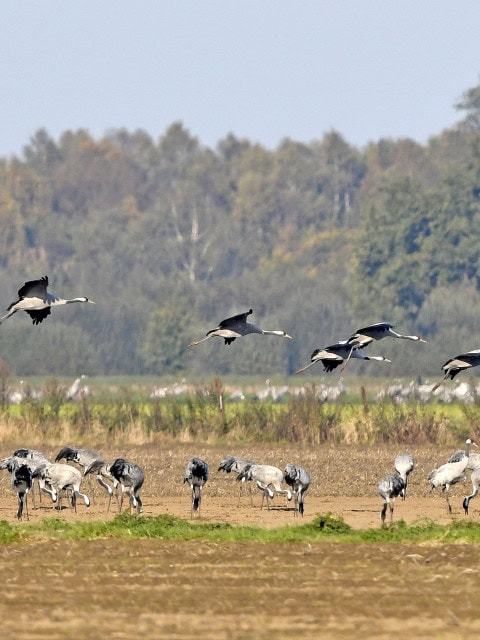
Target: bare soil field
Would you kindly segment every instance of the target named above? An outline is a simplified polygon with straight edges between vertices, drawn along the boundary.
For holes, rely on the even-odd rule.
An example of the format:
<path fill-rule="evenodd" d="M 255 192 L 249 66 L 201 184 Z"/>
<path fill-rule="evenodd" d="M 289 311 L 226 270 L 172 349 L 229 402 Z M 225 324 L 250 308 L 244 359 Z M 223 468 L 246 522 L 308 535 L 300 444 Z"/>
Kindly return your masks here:
<path fill-rule="evenodd" d="M 0 568 L 4 586 L 0 607 L 2 638 L 30 639 L 97 638 L 250 638 L 286 638 L 295 633 L 304 638 L 386 638 L 399 633 L 405 638 L 473 638 L 480 630 L 480 619 L 473 596 L 480 583 L 480 550 L 473 545 L 339 544 L 328 543 L 279 545 L 258 543 L 217 544 L 209 542 L 171 542 L 159 540 L 107 540 L 29 543 L 0 547 Z M 107 447 L 92 443 L 91 448 L 101 452 L 108 461 L 120 455 L 139 463 L 145 470 L 144 515 L 170 514 L 190 518 L 190 488 L 183 483 L 183 470 L 192 454 L 203 458 L 210 464 L 210 478 L 205 488 L 199 521 L 236 523 L 269 527 L 302 525 L 319 513 L 341 516 L 353 528 L 379 527 L 381 502 L 375 487 L 382 476 L 393 471 L 393 461 L 399 447 L 321 447 L 314 450 L 291 445 L 271 446 L 202 446 L 191 444 L 162 444 L 137 447 Z M 305 502 L 305 518 L 298 518 L 282 496 L 275 499 L 271 510 L 260 509 L 261 495 L 255 490 L 252 507 L 247 490 L 237 507 L 239 486 L 233 475 L 215 472 L 224 454 L 244 456 L 283 468 L 288 461 L 304 465 L 311 473 L 312 485 Z M 411 477 L 406 501 L 396 500 L 395 518 L 411 523 L 426 517 L 444 525 L 459 517 L 479 521 L 480 500 L 471 502 L 470 516 L 465 516 L 461 507 L 463 496 L 472 491 L 470 482 L 452 488 L 453 515 L 448 517 L 444 497 L 430 493 L 426 477 L 431 469 L 446 461 L 452 449 L 435 447 L 408 447 L 418 463 Z M 80 500 L 76 514 L 67 509 L 57 512 L 45 495 L 35 510 L 29 505 L 29 523 L 51 516 L 72 519 L 104 520 L 115 516 L 116 505 L 107 513 L 107 499 L 95 482 L 86 481 L 84 488 L 93 500 L 88 510 Z M 0 476 L 0 520 L 15 522 L 16 498 L 11 489 L 7 471 Z M 1 446 L 2 458 L 25 443 Z M 35 445 L 53 458 L 58 450 Z"/>

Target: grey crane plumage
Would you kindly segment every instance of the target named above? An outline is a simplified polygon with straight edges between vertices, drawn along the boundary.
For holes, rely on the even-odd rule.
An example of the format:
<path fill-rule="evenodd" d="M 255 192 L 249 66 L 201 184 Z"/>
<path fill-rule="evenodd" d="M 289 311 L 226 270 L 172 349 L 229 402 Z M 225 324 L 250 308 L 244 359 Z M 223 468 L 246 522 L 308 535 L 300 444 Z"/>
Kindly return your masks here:
<path fill-rule="evenodd" d="M 41 451 L 24 447 L 13 452 L 13 457 L 21 458 L 27 464 L 33 473 L 39 466 L 52 464 L 51 463 L 50 459 Z M 53 499 L 52 491 L 46 484 L 42 478 L 38 477 L 37 480 L 40 503 L 42 498 L 42 492 L 47 493 Z M 32 496 L 33 506 L 35 509 L 35 501 L 34 492 L 32 489 Z"/>
<path fill-rule="evenodd" d="M 451 485 L 463 482 L 466 478 L 465 473 L 469 462 L 470 448 L 472 445 L 476 446 L 475 442 L 469 438 L 465 441 L 465 455 L 459 460 L 455 462 L 448 462 L 442 465 L 438 468 L 431 471 L 428 477 L 431 485 L 431 491 L 435 488 L 441 488 L 445 493 L 448 513 L 450 514 L 452 510 L 449 500 L 449 489 Z"/>
<path fill-rule="evenodd" d="M 284 480 L 284 475 L 281 469 L 272 465 L 252 464 L 246 466 L 237 476 L 237 481 L 242 481 L 244 477 L 246 480 L 256 482 L 258 488 L 262 493 L 262 498 L 261 509 L 263 509 L 263 505 L 265 498 L 267 501 L 267 508 L 270 509 L 269 500 L 273 499 L 275 494 L 270 487 L 274 488 L 277 494 L 286 495 L 289 502 L 293 497 L 289 489 L 282 489 L 281 485 Z"/>
<path fill-rule="evenodd" d="M 192 498 L 191 517 L 196 513 L 200 511 L 203 488 L 209 477 L 209 467 L 207 462 L 197 457 L 192 457 L 188 462 L 185 470 L 184 479 L 184 483 L 188 483 L 190 485 L 192 492 Z"/>
<path fill-rule="evenodd" d="M 382 526 L 385 522 L 387 507 L 390 509 L 390 521 L 393 522 L 393 516 L 395 499 L 405 491 L 405 482 L 398 474 L 386 475 L 378 484 L 378 491 L 384 502 L 380 515 L 381 516 Z"/>
<path fill-rule="evenodd" d="M 362 349 L 374 342 L 387 337 L 409 340 L 419 342 L 426 343 L 426 340 L 416 335 L 404 335 L 394 331 L 394 324 L 387 322 L 377 322 L 359 329 L 346 341 L 350 347 L 350 352 L 346 360 L 342 370 L 346 367 L 350 359 L 353 357 L 354 349 Z"/>
<path fill-rule="evenodd" d="M 321 349 L 315 349 L 312 354 L 310 363 L 294 372 L 298 375 L 317 362 L 321 362 L 324 367 L 324 371 L 328 373 L 332 371 L 339 366 L 347 362 L 349 358 L 373 361 L 392 362 L 383 356 L 369 356 L 364 354 L 359 347 L 353 347 L 345 340 Z"/>
<path fill-rule="evenodd" d="M 473 367 L 480 365 L 480 349 L 476 349 L 456 356 L 446 361 L 441 367 L 445 373 L 443 379 L 432 387 L 432 392 L 434 391 L 447 379 L 453 380 L 459 373 Z"/>
<path fill-rule="evenodd" d="M 272 335 L 291 339 L 291 336 L 284 331 L 280 330 L 269 330 L 263 329 L 247 321 L 248 316 L 252 314 L 254 310 L 250 309 L 249 311 L 228 318 L 221 321 L 217 327 L 208 331 L 205 337 L 199 340 L 191 342 L 189 346 L 195 346 L 206 340 L 216 336 L 224 338 L 225 345 L 231 344 L 236 338 L 250 334 Z"/>
<path fill-rule="evenodd" d="M 86 469 L 90 467 L 94 461 L 100 461 L 105 464 L 105 461 L 101 454 L 89 449 L 75 447 L 73 446 L 67 445 L 58 452 L 55 458 L 55 462 L 58 462 L 64 458 L 67 462 L 74 462 L 83 468 L 83 474 L 87 475 Z M 107 472 L 101 473 L 100 471 L 97 475 L 97 482 L 106 490 L 110 497 L 113 495 L 113 488 L 104 480 L 104 476 L 113 482 L 113 477 Z"/>
<path fill-rule="evenodd" d="M 17 519 L 22 520 L 24 507 L 28 518 L 27 496 L 33 485 L 32 471 L 27 461 L 19 457 L 11 456 L 0 461 L 0 469 L 6 469 L 11 475 L 11 479 L 12 487 L 18 497 Z"/>
<path fill-rule="evenodd" d="M 466 516 L 469 512 L 469 506 L 470 500 L 474 498 L 477 494 L 480 486 L 480 467 L 478 467 L 473 470 L 471 475 L 472 489 L 472 493 L 464 498 L 463 505 L 464 510 Z"/>
<path fill-rule="evenodd" d="M 145 477 L 143 469 L 136 463 L 128 461 L 123 458 L 118 458 L 109 466 L 108 470 L 111 475 L 120 485 L 121 491 L 119 510 L 122 510 L 124 494 L 128 496 L 131 508 L 139 513 L 143 513 L 143 502 L 140 493 L 144 483 Z"/>
<path fill-rule="evenodd" d="M 410 454 L 400 454 L 396 456 L 394 463 L 395 469 L 400 476 L 404 482 L 404 489 L 402 492 L 402 497 L 405 501 L 409 474 L 410 475 L 414 469 L 415 464 L 413 456 Z"/>
<path fill-rule="evenodd" d="M 226 456 L 219 464 L 217 472 L 222 471 L 229 473 L 233 472 L 237 474 L 243 471 L 244 468 L 248 465 L 255 464 L 253 460 L 232 456 Z M 244 477 L 240 485 L 237 507 L 241 504 L 240 503 L 243 487 L 246 481 Z M 251 487 L 251 484 L 249 484 L 250 490 L 250 496 L 251 504 L 253 507 L 253 499 Z"/>
<path fill-rule="evenodd" d="M 23 310 L 31 317 L 34 325 L 40 324 L 50 313 L 52 307 L 78 302 L 95 304 L 85 296 L 68 299 L 63 299 L 47 292 L 48 283 L 48 277 L 44 276 L 37 280 L 28 281 L 18 290 L 18 300 L 10 304 L 7 309 L 8 313 L 0 318 L 0 323 L 7 319 L 18 311 Z"/>
<path fill-rule="evenodd" d="M 82 498 L 87 508 L 90 506 L 90 501 L 87 495 L 80 492 L 80 488 L 82 480 L 82 475 L 78 469 L 67 464 L 54 463 L 42 465 L 34 471 L 33 476 L 43 479 L 52 489 L 52 499 L 55 503 L 58 497 L 58 502 L 57 509 L 61 510 L 61 503 L 64 491 L 71 491 L 71 507 L 76 511 L 76 503 L 78 497 Z"/>
<path fill-rule="evenodd" d="M 416 335 L 403 335 L 393 330 L 395 325 L 388 322 L 378 322 L 359 329 L 348 339 L 348 344 L 352 347 L 364 347 L 372 343 L 372 342 L 380 340 L 386 337 L 390 337 L 426 343 L 426 340 Z"/>
<path fill-rule="evenodd" d="M 287 485 L 293 488 L 292 489 L 295 501 L 295 515 L 298 511 L 303 518 L 304 512 L 304 499 L 310 485 L 311 480 L 308 471 L 303 467 L 289 462 L 284 469 L 284 479 Z"/>

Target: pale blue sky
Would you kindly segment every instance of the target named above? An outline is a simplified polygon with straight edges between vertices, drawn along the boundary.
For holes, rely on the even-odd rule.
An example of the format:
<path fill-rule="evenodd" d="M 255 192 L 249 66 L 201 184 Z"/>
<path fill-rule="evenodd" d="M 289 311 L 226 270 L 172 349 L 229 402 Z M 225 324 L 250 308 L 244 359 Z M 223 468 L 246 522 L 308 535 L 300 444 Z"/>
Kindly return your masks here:
<path fill-rule="evenodd" d="M 111 128 L 144 129 L 156 140 L 172 122 L 180 120 L 203 144 L 213 147 L 229 133 L 273 148 L 285 137 L 305 142 L 321 138 L 328 130 L 337 129 L 350 143 L 359 146 L 382 137 L 408 137 L 424 142 L 461 118 L 452 106 L 465 90 L 480 83 L 480 3 L 473 0 L 350 0 L 307 1 L 273 0 L 131 0 L 3 0 L 0 11 L 0 156 L 19 153 L 37 129 L 44 126 L 56 139 L 66 129 L 87 128 L 96 138 Z"/>

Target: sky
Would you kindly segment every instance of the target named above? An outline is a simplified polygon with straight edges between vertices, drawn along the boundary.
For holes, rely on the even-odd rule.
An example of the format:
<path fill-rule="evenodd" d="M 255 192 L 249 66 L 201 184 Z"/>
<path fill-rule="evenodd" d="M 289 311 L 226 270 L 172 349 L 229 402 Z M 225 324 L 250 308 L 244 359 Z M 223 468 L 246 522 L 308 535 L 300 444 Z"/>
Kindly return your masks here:
<path fill-rule="evenodd" d="M 360 147 L 384 137 L 414 139 L 422 144 L 463 117 L 454 107 L 464 91 L 480 83 L 480 3 L 473 0 L 296 0 L 48 0 L 3 0 L 0 12 L 0 157 L 19 155 L 37 130 L 44 127 L 55 140 L 66 130 L 87 129 L 96 139 L 113 129 L 144 130 L 156 141 L 172 123 L 180 121 L 204 145 L 213 148 L 230 133 L 273 149 L 285 138 L 307 143 L 321 139 L 328 131 L 337 130 L 350 144 Z"/>

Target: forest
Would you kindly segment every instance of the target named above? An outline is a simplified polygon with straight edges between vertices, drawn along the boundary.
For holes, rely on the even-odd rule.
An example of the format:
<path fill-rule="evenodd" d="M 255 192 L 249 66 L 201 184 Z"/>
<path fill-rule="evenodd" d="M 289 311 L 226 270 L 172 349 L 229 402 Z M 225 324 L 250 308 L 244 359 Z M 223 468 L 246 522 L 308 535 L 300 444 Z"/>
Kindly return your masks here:
<path fill-rule="evenodd" d="M 410 139 L 380 139 L 358 150 L 334 130 L 306 144 L 285 138 L 274 151 L 230 134 L 213 149 L 202 145 L 182 122 L 173 122 L 156 141 L 145 131 L 112 130 L 96 140 L 86 130 L 66 131 L 56 141 L 43 128 L 35 132 L 19 157 L 0 158 L 0 301 L 6 310 L 25 281 L 49 275 L 49 290 L 60 297 L 89 296 L 97 305 L 69 305 L 57 308 L 43 323 L 35 327 L 26 313 L 18 313 L 1 324 L 0 358 L 14 375 L 150 375 L 201 378 L 213 375 L 288 376 L 307 363 L 313 350 L 349 337 L 357 329 L 372 322 L 391 321 L 401 333 L 417 334 L 429 341 L 424 346 L 387 339 L 368 348 L 392 360 L 391 365 L 351 362 L 351 372 L 386 377 L 440 376 L 442 363 L 454 355 L 480 347 L 477 317 L 480 313 L 480 86 L 467 89 L 457 103 L 458 123 L 421 144 Z M 264 328 L 286 330 L 294 340 L 249 336 L 227 346 L 219 337 L 189 348 L 221 319 L 253 308 L 252 321 Z M 325 376 L 320 364 L 309 369 L 309 376 Z"/>

